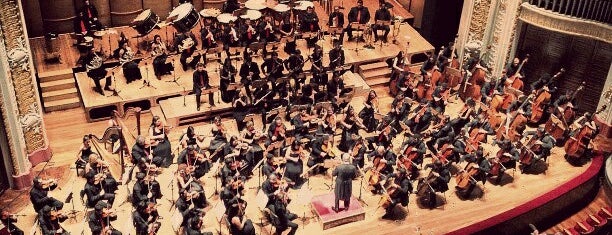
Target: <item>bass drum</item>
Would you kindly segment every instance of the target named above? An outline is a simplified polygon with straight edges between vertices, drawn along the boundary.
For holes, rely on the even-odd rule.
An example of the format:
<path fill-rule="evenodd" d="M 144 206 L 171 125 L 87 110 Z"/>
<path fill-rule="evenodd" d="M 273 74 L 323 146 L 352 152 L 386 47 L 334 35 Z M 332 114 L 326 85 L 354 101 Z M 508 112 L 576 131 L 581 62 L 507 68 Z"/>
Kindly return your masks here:
<path fill-rule="evenodd" d="M 175 8 L 170 14 L 168 18 L 170 20 L 172 20 L 173 25 L 178 32 L 188 32 L 198 24 L 200 20 L 200 15 L 195 9 L 193 5 L 189 3 L 184 3 Z"/>
<path fill-rule="evenodd" d="M 137 18 L 134 19 L 132 23 L 135 30 L 142 36 L 149 34 L 155 27 L 159 22 L 160 21 L 160 17 L 154 13 L 154 12 L 149 9 L 146 9 L 146 10 L 139 14 Z"/>

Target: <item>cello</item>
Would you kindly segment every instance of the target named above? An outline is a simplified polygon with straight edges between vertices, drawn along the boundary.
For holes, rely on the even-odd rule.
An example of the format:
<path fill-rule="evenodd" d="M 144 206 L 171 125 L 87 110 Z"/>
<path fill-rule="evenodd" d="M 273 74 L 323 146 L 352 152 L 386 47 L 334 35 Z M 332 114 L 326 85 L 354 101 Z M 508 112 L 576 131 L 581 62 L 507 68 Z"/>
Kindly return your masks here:
<path fill-rule="evenodd" d="M 381 174 L 380 172 L 386 167 L 386 163 L 382 162 L 383 158 L 383 156 L 376 156 L 373 161 L 373 167 L 370 169 L 365 173 L 365 178 L 371 187 L 372 186 L 379 184 L 382 179 L 381 178 Z"/>
<path fill-rule="evenodd" d="M 569 138 L 565 144 L 564 148 L 566 152 L 566 155 L 572 158 L 576 159 L 582 157 L 586 151 L 591 140 L 596 137 L 594 135 L 596 132 L 597 127 L 596 126 L 592 128 L 589 124 L 589 119 L 581 128 L 578 132 Z M 604 104 L 594 115 L 598 114 L 605 110 L 608 107 Z"/>
<path fill-rule="evenodd" d="M 496 136 L 498 140 L 502 140 L 506 137 L 513 141 L 517 141 L 520 136 L 519 129 L 524 127 L 527 122 L 527 117 L 522 113 L 521 113 L 525 105 L 533 98 L 533 94 L 530 94 L 517 110 L 506 119 L 505 125 L 501 125 L 497 130 Z"/>
<path fill-rule="evenodd" d="M 520 77 L 521 76 L 520 73 L 525 64 L 528 60 L 530 56 L 530 54 L 527 54 L 517 69 L 517 71 L 510 77 L 506 80 L 506 85 L 507 87 L 511 87 L 515 89 L 521 91 L 524 85 L 524 84 Z"/>
<path fill-rule="evenodd" d="M 468 189 L 469 185 L 473 183 L 475 184 L 478 181 L 473 177 L 476 176 L 479 172 L 479 168 L 477 164 L 472 162 L 473 163 L 468 163 L 465 168 L 465 170 L 463 170 L 457 174 L 455 180 L 456 180 L 457 188 L 464 190 Z"/>
<path fill-rule="evenodd" d="M 547 89 L 548 85 L 552 83 L 554 79 L 559 77 L 561 74 L 565 72 L 565 68 L 561 68 L 561 70 L 553 76 L 549 82 L 541 89 L 539 90 L 533 103 L 532 106 L 531 111 L 532 109 L 532 114 L 530 118 L 530 123 L 536 123 L 540 122 L 543 115 L 547 106 L 549 105 L 551 98 L 551 94 L 549 90 Z"/>

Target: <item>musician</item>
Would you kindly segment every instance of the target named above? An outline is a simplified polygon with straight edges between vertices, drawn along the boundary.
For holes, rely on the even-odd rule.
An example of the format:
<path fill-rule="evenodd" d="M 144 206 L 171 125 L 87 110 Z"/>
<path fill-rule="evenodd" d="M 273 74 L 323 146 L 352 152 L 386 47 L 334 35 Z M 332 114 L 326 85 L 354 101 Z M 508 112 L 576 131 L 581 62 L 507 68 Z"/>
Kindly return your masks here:
<path fill-rule="evenodd" d="M 244 119 L 246 115 L 250 113 L 248 108 L 251 104 L 251 101 L 247 94 L 246 90 L 246 86 L 245 89 L 241 89 L 237 94 L 237 96 L 234 100 L 232 104 L 232 106 L 234 110 L 232 114 L 234 118 L 236 121 L 238 129 L 244 129 L 245 125 Z M 263 118 L 262 116 L 262 120 L 266 120 Z M 262 123 L 266 123 L 264 122 L 262 121 Z"/>
<path fill-rule="evenodd" d="M 504 140 L 495 140 L 493 144 L 497 144 L 500 148 L 497 154 L 497 157 L 503 167 L 499 170 L 499 174 L 497 176 L 495 183 L 499 185 L 503 177 L 504 171 L 507 169 L 516 169 L 516 161 L 519 160 L 520 155 L 519 151 L 510 140 L 506 139 Z"/>
<path fill-rule="evenodd" d="M 334 6 L 334 10 L 329 16 L 328 22 L 328 26 L 331 28 L 343 28 L 344 26 L 344 15 L 340 10 L 340 6 Z"/>
<path fill-rule="evenodd" d="M 393 125 L 396 122 L 388 116 L 384 117 L 382 121 L 375 130 L 377 135 L 366 138 L 368 142 L 368 146 L 373 149 L 377 146 L 389 147 L 392 143 L 392 139 L 398 134 L 396 130 Z"/>
<path fill-rule="evenodd" d="M 98 18 L 98 12 L 95 6 L 91 4 L 89 0 L 85 0 L 83 6 L 78 13 L 82 13 L 87 23 L 89 32 L 90 31 L 98 31 L 102 29 L 102 25 Z"/>
<path fill-rule="evenodd" d="M 202 186 L 195 182 L 193 184 L 189 184 L 190 186 L 186 188 L 179 189 L 179 197 L 176 202 L 176 207 L 179 212 L 184 216 L 188 215 L 189 210 L 198 209 L 202 210 L 206 207 L 207 203 L 205 194 Z"/>
<path fill-rule="evenodd" d="M 455 49 L 455 43 L 453 42 L 449 42 L 447 47 L 445 47 L 441 55 L 440 56 L 438 63 L 438 68 L 440 68 L 440 72 L 444 72 L 446 67 L 450 65 L 453 59 L 458 57 L 457 51 Z"/>
<path fill-rule="evenodd" d="M 387 64 L 391 69 L 391 74 L 390 81 L 397 80 L 404 71 L 404 69 L 407 59 L 405 55 L 404 56 L 404 51 L 400 50 L 396 56 L 392 58 L 387 59 Z"/>
<path fill-rule="evenodd" d="M 282 20 L 279 28 L 278 29 L 279 34 L 280 32 L 281 37 L 286 38 L 285 44 L 283 50 L 285 52 L 288 54 L 293 54 L 297 47 L 295 31 L 293 22 L 291 20 L 291 15 L 292 14 L 288 13 L 282 16 Z"/>
<path fill-rule="evenodd" d="M 495 130 L 492 128 L 490 123 L 487 117 L 485 112 L 480 112 L 476 117 L 466 124 L 465 125 L 463 129 L 462 128 L 463 133 L 470 133 L 472 129 L 478 127 L 478 128 L 483 130 L 487 135 L 491 135 L 495 134 Z M 485 144 L 486 143 L 486 139 L 484 139 Z"/>
<path fill-rule="evenodd" d="M 349 36 L 348 40 L 351 41 L 353 40 L 353 36 L 352 32 L 353 30 L 351 27 L 352 24 L 365 24 L 369 22 L 370 18 L 370 14 L 368 8 L 363 6 L 363 0 L 358 0 L 357 2 L 357 6 L 351 8 L 349 12 L 347 17 L 349 23 L 346 29 L 347 35 Z M 364 40 L 362 36 L 360 40 Z"/>
<path fill-rule="evenodd" d="M 263 21 L 259 22 L 257 26 L 257 31 L 260 37 L 260 42 L 265 42 L 263 43 L 270 42 L 274 42 L 279 41 L 274 33 L 274 24 L 271 16 L 265 16 Z"/>
<path fill-rule="evenodd" d="M 488 104 L 492 99 L 493 94 L 495 91 L 503 86 L 496 86 L 498 79 L 492 80 L 489 78 L 485 77 L 485 79 L 480 91 L 481 96 L 481 100 L 480 101 L 485 104 Z M 505 72 L 503 70 L 502 72 L 502 76 L 505 76 Z"/>
<path fill-rule="evenodd" d="M 226 208 L 226 212 L 227 218 L 231 218 L 235 216 L 243 216 L 248 202 L 241 198 L 244 196 L 244 184 L 243 182 L 244 178 L 240 176 L 234 176 L 229 179 L 223 188 L 223 190 L 220 197 L 223 201 Z"/>
<path fill-rule="evenodd" d="M 285 133 L 286 135 L 286 129 L 280 116 L 278 116 L 274 119 L 274 123 L 270 124 L 268 130 L 268 138 L 269 138 L 266 142 L 266 146 L 270 145 L 272 143 L 280 141 L 284 142 L 285 138 L 286 138 Z"/>
<path fill-rule="evenodd" d="M 287 229 L 290 228 L 288 235 L 294 235 L 298 228 L 298 224 L 291 222 L 299 217 L 296 214 L 289 212 L 287 208 L 288 196 L 286 192 L 280 192 L 272 197 L 270 201 L 266 208 L 272 213 L 277 216 L 273 218 L 278 220 L 272 223 L 275 226 L 277 234 L 280 234 Z"/>
<path fill-rule="evenodd" d="M 469 187 L 461 193 L 465 198 L 469 197 L 472 193 L 478 181 L 481 181 L 483 185 L 485 184 L 487 179 L 487 175 L 491 169 L 491 165 L 484 155 L 482 146 L 479 146 L 477 150 L 468 157 L 467 161 L 477 164 L 476 169 L 478 169 L 477 173 L 471 177 L 475 180 L 474 182 L 471 178 Z M 470 165 L 469 164 L 462 170 L 470 170 L 466 168 Z"/>
<path fill-rule="evenodd" d="M 117 221 L 117 216 L 115 212 L 111 211 L 111 205 L 108 204 L 102 201 L 95 204 L 95 209 L 93 213 L 89 214 L 88 222 L 92 235 L 121 235 L 122 233 L 113 227 L 110 223 L 110 221 Z"/>
<path fill-rule="evenodd" d="M 202 210 L 195 209 L 197 210 L 193 210 L 192 215 L 185 217 L 183 227 L 183 234 L 186 235 L 213 235 L 213 233 L 211 232 L 202 232 L 203 227 L 205 212 Z"/>
<path fill-rule="evenodd" d="M 93 31 L 91 30 L 91 26 L 85 15 L 85 13 L 81 12 L 79 12 L 75 18 L 74 21 L 74 29 L 75 33 L 78 37 L 78 42 L 83 42 L 84 40 L 83 36 L 89 36 L 93 35 Z"/>
<path fill-rule="evenodd" d="M 549 92 L 554 93 L 556 89 L 553 88 L 555 87 L 553 77 L 551 77 L 551 75 L 547 73 L 545 73 L 541 75 L 539 79 L 530 84 L 530 87 L 532 91 L 536 90 L 537 91 L 545 87 L 552 88 L 555 89 L 553 90 Z"/>
<path fill-rule="evenodd" d="M 333 170 L 332 176 L 336 176 L 334 193 L 335 197 L 335 203 L 332 209 L 337 212 L 341 210 L 339 206 L 339 201 L 342 200 L 344 204 L 344 210 L 348 211 L 350 204 L 350 199 L 352 195 L 352 181 L 358 176 L 358 171 L 356 167 L 350 163 L 350 155 L 345 152 L 342 156 L 342 163 Z"/>
<path fill-rule="evenodd" d="M 44 180 L 39 177 L 35 177 L 33 180 L 33 184 L 32 188 L 29 193 L 30 197 L 30 201 L 31 201 L 35 211 L 40 214 L 40 210 L 45 206 L 49 206 L 58 210 L 62 210 L 64 203 L 52 197 L 48 196 L 48 192 L 57 188 L 57 180 Z"/>
<path fill-rule="evenodd" d="M 593 130 L 593 135 L 592 133 L 591 139 L 594 139 L 597 135 L 599 133 L 599 129 L 595 122 L 593 118 L 593 115 L 589 112 L 585 112 L 582 116 L 575 120 L 570 126 L 571 130 L 569 136 L 573 136 L 580 131 L 581 128 L 587 127 Z"/>
<path fill-rule="evenodd" d="M 44 205 L 41 210 L 38 216 L 38 223 L 40 228 L 43 235 L 69 235 L 70 233 L 63 228 L 60 223 L 66 220 L 68 216 L 63 214 L 61 210 L 48 205 Z"/>
<path fill-rule="evenodd" d="M 295 140 L 300 141 L 305 138 L 309 140 L 309 141 L 315 138 L 309 133 L 309 129 L 311 124 L 310 119 L 312 118 L 308 113 L 308 109 L 306 108 L 301 108 L 299 114 L 295 116 L 291 119 L 291 126 L 292 124 L 295 128 L 294 133 Z"/>
<path fill-rule="evenodd" d="M 201 145 L 205 138 L 205 136 L 197 134 L 196 133 L 194 127 L 190 125 L 191 126 L 188 126 L 185 133 L 179 138 L 179 142 L 181 146 L 183 149 L 190 145 L 194 145 L 196 148 L 200 148 L 200 143 Z"/>
<path fill-rule="evenodd" d="M 376 128 L 378 124 L 378 120 L 376 119 L 374 114 L 379 112 L 378 111 L 378 97 L 375 91 L 376 90 L 370 90 L 368 94 L 368 96 L 365 102 L 364 103 L 364 107 L 359 113 L 359 117 L 364 125 L 367 132 L 373 132 Z"/>
<path fill-rule="evenodd" d="M 246 47 L 250 45 L 251 43 L 256 42 L 258 41 L 258 37 L 259 37 L 258 33 L 255 27 L 250 19 L 245 19 L 244 24 L 242 24 L 240 28 L 241 35 L 242 41 L 241 39 L 242 46 Z"/>
<path fill-rule="evenodd" d="M 128 84 L 133 81 L 141 79 L 142 77 L 140 70 L 137 63 L 133 61 L 134 53 L 128 43 L 124 43 L 119 46 L 120 50 L 119 51 L 119 61 L 122 65 L 124 75 Z"/>
<path fill-rule="evenodd" d="M 155 202 L 162 197 L 160 185 L 154 178 L 151 174 L 147 175 L 147 174 L 143 172 L 139 172 L 135 174 L 137 180 L 133 186 L 132 195 L 132 203 L 134 207 L 138 207 L 142 203 L 151 202 Z"/>
<path fill-rule="evenodd" d="M 433 188 L 434 192 L 430 192 L 428 196 L 429 196 L 427 201 L 429 206 L 432 210 L 437 204 L 437 200 L 435 192 L 444 192 L 448 190 L 448 183 L 450 180 L 451 175 L 447 164 L 442 164 L 442 162 L 437 159 L 434 163 L 426 164 L 424 168 L 425 169 L 431 168 L 431 174 L 433 178 L 429 183 L 432 188 Z"/>
<path fill-rule="evenodd" d="M 426 151 L 426 145 L 423 140 L 422 136 L 418 134 L 415 134 L 415 135 L 408 137 L 406 141 L 402 144 L 402 148 L 404 153 L 409 152 L 415 152 L 417 153 L 417 157 L 411 160 L 414 163 L 420 165 L 423 163 L 423 156 L 425 155 Z M 406 149 L 409 148 L 411 149 Z"/>
<path fill-rule="evenodd" d="M 394 99 L 391 104 L 391 109 L 387 115 L 391 119 L 387 122 L 389 123 L 395 120 L 400 121 L 404 120 L 407 116 L 410 111 L 411 107 L 410 108 L 411 104 L 405 101 L 405 96 L 401 93 L 399 93 Z M 422 105 L 421 107 L 416 109 L 417 110 L 422 109 Z M 420 104 L 423 105 L 425 104 Z"/>
<path fill-rule="evenodd" d="M 232 13 L 236 10 L 237 10 L 241 8 L 241 5 L 239 1 L 237 0 L 228 0 L 223 3 L 222 10 L 223 13 Z"/>
<path fill-rule="evenodd" d="M 236 146 L 234 151 L 230 154 L 224 156 L 224 164 L 220 172 L 221 176 L 221 181 L 224 186 L 228 184 L 237 177 L 240 177 L 240 179 L 246 179 L 247 176 L 241 175 L 241 166 L 245 160 L 245 156 L 248 149 L 248 145 L 240 143 Z"/>
<path fill-rule="evenodd" d="M 198 62 L 196 71 L 194 71 L 193 76 L 193 92 L 195 93 L 196 97 L 196 105 L 197 111 L 200 111 L 200 103 L 201 103 L 200 99 L 202 92 L 202 90 L 211 89 L 211 87 L 209 81 L 209 77 L 207 71 L 206 72 L 204 63 Z M 209 100 L 209 103 L 211 107 L 215 106 L 214 100 L 213 97 L 214 93 L 210 92 L 209 92 L 208 96 Z"/>
<path fill-rule="evenodd" d="M 319 46 L 315 46 L 313 53 L 310 57 L 311 62 L 311 66 L 310 70 L 312 75 L 310 82 L 313 86 L 314 90 L 319 91 L 320 91 L 319 86 L 319 85 L 323 85 L 327 84 L 328 80 L 328 78 L 327 73 L 325 73 L 323 65 L 323 49 Z"/>
<path fill-rule="evenodd" d="M 435 150 L 434 145 L 441 146 L 443 146 L 440 144 L 441 140 L 439 139 L 450 136 L 449 135 L 449 133 L 453 132 L 453 136 L 454 136 L 456 132 L 455 133 L 454 127 L 452 122 L 450 122 L 450 117 L 446 114 L 443 119 L 442 119 L 440 123 L 436 124 L 436 126 L 442 126 L 439 128 L 437 128 L 437 131 L 433 131 L 430 140 L 425 143 L 430 151 L 435 152 Z"/>
<path fill-rule="evenodd" d="M 411 133 L 416 134 L 417 134 L 421 133 L 429 128 L 431 120 L 433 119 L 433 116 L 428 106 L 426 105 L 422 105 L 420 109 L 421 109 L 414 117 L 410 119 L 405 121 L 406 126 L 408 126 Z"/>
<path fill-rule="evenodd" d="M 202 44 L 202 49 L 208 49 L 217 47 L 217 44 L 215 38 L 215 32 L 213 28 L 211 28 L 211 24 L 205 24 L 204 28 L 202 28 L 200 36 L 201 36 Z"/>
<path fill-rule="evenodd" d="M 472 72 L 473 72 L 475 68 L 481 68 L 486 71 L 486 64 L 481 58 L 481 56 L 479 52 L 475 53 L 471 53 L 470 56 L 467 61 L 463 66 L 463 69 L 466 73 L 466 77 L 468 78 L 472 76 Z"/>
<path fill-rule="evenodd" d="M 228 27 L 225 27 L 224 34 L 224 39 L 223 41 L 224 49 L 228 49 L 230 47 L 236 47 L 240 46 L 240 39 L 241 35 L 239 35 L 239 30 L 235 27 L 235 23 L 232 19 L 229 23 Z"/>
<path fill-rule="evenodd" d="M 160 35 L 155 35 L 154 40 L 151 45 L 151 54 L 154 58 L 153 63 L 153 67 L 155 75 L 160 80 L 162 75 L 171 74 L 174 68 L 172 63 L 166 63 L 167 57 L 167 48 L 165 44 L 162 40 Z"/>
<path fill-rule="evenodd" d="M 408 176 L 408 174 L 404 168 L 398 168 L 397 172 L 388 176 L 393 179 L 392 183 L 386 190 L 390 201 L 389 205 L 385 208 L 386 212 L 382 217 L 384 219 L 388 219 L 392 218 L 394 209 L 395 209 L 396 205 L 400 204 L 404 207 L 408 206 L 410 193 L 414 190 L 411 182 Z M 389 192 L 393 190 L 393 193 Z"/>
<path fill-rule="evenodd" d="M 289 56 L 283 63 L 287 71 L 289 71 L 288 78 L 293 78 L 295 82 L 295 89 L 298 90 L 300 89 L 302 83 L 304 83 L 306 79 L 303 75 L 303 70 L 304 64 L 305 62 L 300 50 L 296 48 L 295 53 L 294 53 Z"/>
<path fill-rule="evenodd" d="M 84 169 L 86 165 L 89 161 L 89 156 L 93 153 L 91 149 L 91 142 L 90 137 L 89 135 L 85 135 L 82 140 L 82 143 L 77 154 L 77 159 L 75 162 L 75 166 L 78 168 Z"/>
<path fill-rule="evenodd" d="M 317 15 L 314 11 L 314 8 L 311 6 L 309 6 L 306 11 L 305 13 L 301 14 L 300 19 L 300 31 L 303 33 L 307 33 L 318 32 L 320 31 L 319 20 Z M 308 48 L 313 48 L 316 43 L 319 37 L 315 36 L 311 36 L 313 37 L 306 38 Z"/>
<path fill-rule="evenodd" d="M 114 193 L 118 188 L 118 184 L 115 178 L 111 174 L 108 170 L 110 163 L 103 161 L 97 153 L 92 153 L 89 158 L 90 162 L 86 165 L 84 177 L 87 179 L 97 178 L 95 177 L 101 178 L 101 187 L 107 192 Z"/>
<path fill-rule="evenodd" d="M 112 81 L 110 76 L 106 77 L 108 72 L 105 69 L 103 65 L 103 61 L 102 57 L 95 52 L 94 47 L 90 47 L 86 55 L 82 56 L 79 60 L 82 64 L 82 65 L 87 71 L 87 76 L 94 80 L 94 83 L 96 87 L 96 91 L 103 95 L 104 95 L 101 84 L 100 85 L 100 80 L 105 78 L 105 83 L 104 90 L 112 91 L 114 89 L 111 89 Z"/>
<path fill-rule="evenodd" d="M 384 164 L 384 167 L 379 171 L 381 179 L 386 179 L 388 175 L 393 172 L 393 167 L 396 163 L 397 157 L 395 153 L 394 154 L 391 148 L 384 149 L 386 148 L 382 146 L 378 146 L 374 151 L 370 152 L 367 156 L 368 160 L 373 161 L 373 163 L 376 159 L 380 159 L 378 164 Z M 380 194 L 383 192 L 382 188 L 380 184 L 375 184 L 377 185 L 373 185 L 372 193 L 376 194 Z M 373 166 L 376 167 L 378 166 Z"/>
<path fill-rule="evenodd" d="M 555 146 L 556 142 L 555 138 L 550 135 L 543 127 L 538 127 L 536 131 L 528 131 L 523 133 L 524 137 L 529 140 L 535 138 L 533 144 L 527 143 L 525 147 L 529 148 L 535 155 L 532 161 L 528 163 L 522 162 L 522 171 L 528 170 L 535 164 L 532 164 L 536 162 L 542 158 L 545 162 L 551 153 L 551 149 Z"/>
<path fill-rule="evenodd" d="M 115 191 L 107 191 L 102 184 L 101 180 L 96 179 L 95 175 L 92 177 L 88 177 L 83 191 L 87 196 L 87 207 L 92 208 L 100 201 L 105 200 L 112 206 L 115 199 Z"/>
<path fill-rule="evenodd" d="M 520 59 L 517 57 L 513 59 L 513 60 L 511 63 L 507 64 L 506 68 L 507 76 L 510 77 L 514 76 L 518 71 L 518 69 L 520 66 Z M 519 74 L 519 78 L 525 77 L 524 76 L 524 70 L 521 70 Z"/>
<path fill-rule="evenodd" d="M 352 149 L 348 152 L 352 159 L 352 164 L 356 167 L 363 170 L 364 166 L 365 154 L 368 149 L 367 148 L 367 144 L 365 140 L 362 136 L 356 135 L 353 136 L 353 137 L 355 141 L 355 144 Z"/>
<path fill-rule="evenodd" d="M 341 126 L 343 130 L 342 133 L 340 143 L 338 146 L 339 149 L 346 152 L 354 145 L 354 140 L 350 137 L 354 134 L 359 136 L 358 129 L 367 129 L 361 122 L 358 118 L 352 106 L 348 106 L 345 114 L 346 114 L 344 119 L 340 121 Z"/>
<path fill-rule="evenodd" d="M 321 136 L 314 139 L 311 145 L 312 150 L 311 151 L 310 157 L 307 164 L 308 167 L 312 167 L 318 164 L 322 164 L 326 158 L 327 159 L 334 157 L 329 155 L 331 154 L 325 150 L 330 151 L 333 145 L 333 141 L 332 136 L 325 134 Z M 328 170 L 322 167 L 317 167 L 313 171 L 314 174 L 323 173 Z"/>
<path fill-rule="evenodd" d="M 251 220 L 246 218 L 244 215 L 236 215 L 230 219 L 230 234 L 235 235 L 255 235 L 255 230 L 253 224 Z"/>
<path fill-rule="evenodd" d="M 200 152 L 197 146 L 192 145 L 188 145 L 187 148 L 182 151 L 179 155 L 177 161 L 178 164 L 185 164 L 193 167 L 192 174 L 196 179 L 198 179 L 205 175 L 211 168 L 211 164 L 209 158 L 205 157 L 205 153 Z"/>
<path fill-rule="evenodd" d="M 200 62 L 201 55 L 193 56 L 198 46 L 198 42 L 194 34 L 190 32 L 186 32 L 184 33 L 177 33 L 174 40 L 175 46 L 181 53 L 179 60 L 181 64 L 184 71 L 186 71 L 191 68 L 196 68 L 196 64 Z M 188 64 L 187 60 L 192 57 L 194 58 Z"/>
<path fill-rule="evenodd" d="M 0 222 L 6 230 L 8 233 L 5 235 L 23 235 L 24 233 L 21 229 L 16 226 L 15 223 L 17 223 L 17 215 L 12 214 L 7 211 L 3 209 L 0 209 Z"/>
<path fill-rule="evenodd" d="M 172 153 L 172 149 L 171 144 L 168 137 L 168 132 L 171 127 L 165 126 L 160 117 L 158 116 L 153 116 L 151 124 L 149 128 L 149 138 L 154 142 L 153 155 L 161 157 L 163 160 L 159 166 L 155 161 L 153 161 L 158 167 L 162 167 L 166 168 L 172 164 L 174 156 Z"/>
<path fill-rule="evenodd" d="M 155 202 L 148 202 L 144 201 L 140 203 L 135 207 L 137 208 L 132 214 L 133 223 L 136 229 L 136 235 L 143 235 L 156 234 L 162 224 L 158 222 L 159 214 L 156 207 L 157 206 Z"/>
<path fill-rule="evenodd" d="M 428 58 L 423 64 L 420 69 L 421 73 L 422 76 L 427 77 L 431 77 L 432 74 L 429 72 L 427 72 L 437 67 L 435 59 L 431 53 L 427 53 L 429 57 Z"/>
<path fill-rule="evenodd" d="M 136 136 L 136 140 L 131 152 L 132 158 L 132 163 L 138 166 L 141 172 L 146 172 L 150 168 L 162 165 L 164 161 L 163 157 L 159 155 L 155 155 L 151 150 L 150 144 L 146 143 L 146 140 L 144 136 Z"/>
<path fill-rule="evenodd" d="M 575 101 L 575 97 L 572 96 L 572 92 L 571 90 L 567 90 L 565 94 L 560 95 L 554 102 L 553 104 L 554 108 L 553 110 L 553 114 L 558 117 L 565 116 L 564 113 L 565 109 L 569 107 L 573 109 L 576 106 Z M 571 122 L 571 120 L 566 120 L 567 122 Z"/>
<path fill-rule="evenodd" d="M 284 69 L 282 60 L 278 58 L 278 54 L 276 52 L 272 52 L 270 58 L 265 59 L 263 63 L 261 64 L 260 69 L 265 75 L 267 81 L 270 81 L 272 85 L 272 89 L 274 94 L 278 91 L 279 87 L 284 86 L 284 84 L 276 84 L 277 79 L 283 77 L 283 71 Z"/>
<path fill-rule="evenodd" d="M 341 41 L 340 41 L 336 39 L 334 41 L 334 48 L 329 51 L 329 69 L 333 71 L 334 71 L 339 67 L 343 66 L 345 63 L 345 53 L 342 47 Z"/>
<path fill-rule="evenodd" d="M 390 31 L 390 29 L 389 25 L 379 24 L 377 23 L 372 26 L 372 29 L 374 30 L 375 40 L 376 43 L 379 39 L 386 43 L 387 41 L 387 37 Z M 392 18 L 391 14 L 388 8 L 386 3 L 382 2 L 379 9 L 375 11 L 375 22 L 380 21 L 390 22 Z M 378 33 L 379 30 L 384 30 L 384 34 L 381 38 Z"/>
<path fill-rule="evenodd" d="M 329 106 L 329 108 L 321 108 L 319 112 L 319 116 L 320 116 L 322 121 L 321 121 L 317 127 L 316 134 L 321 136 L 324 134 L 331 135 L 335 135 L 337 120 L 332 106 Z"/>

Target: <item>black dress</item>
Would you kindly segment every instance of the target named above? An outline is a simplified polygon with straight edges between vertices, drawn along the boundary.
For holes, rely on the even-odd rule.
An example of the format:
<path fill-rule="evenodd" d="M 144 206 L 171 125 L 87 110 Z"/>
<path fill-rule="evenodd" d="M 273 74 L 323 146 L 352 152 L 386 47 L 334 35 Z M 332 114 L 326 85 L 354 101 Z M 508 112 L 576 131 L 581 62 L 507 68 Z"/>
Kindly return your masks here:
<path fill-rule="evenodd" d="M 159 135 L 163 134 L 164 136 L 164 141 L 159 142 L 157 146 L 156 145 L 153 151 L 154 156 L 158 156 L 164 159 L 162 164 L 161 167 L 166 167 L 166 168 L 171 165 L 173 160 L 171 143 L 170 142 L 167 135 L 162 131 L 157 131 L 155 127 L 151 126 L 152 129 L 153 127 L 153 135 Z"/>
<path fill-rule="evenodd" d="M 359 118 L 361 118 L 363 122 L 363 123 L 367 129 L 367 132 L 371 132 L 375 130 L 378 125 L 378 120 L 375 119 L 374 115 L 375 109 L 374 111 L 373 103 L 372 101 L 368 99 L 365 103 L 371 107 L 364 106 L 364 107 L 359 113 Z"/>
<path fill-rule="evenodd" d="M 286 167 L 284 176 L 291 180 L 293 182 L 298 186 L 301 182 L 301 176 L 303 172 L 303 162 L 300 158 L 300 154 L 301 153 L 290 150 L 290 157 L 294 158 L 298 158 L 298 161 L 296 162 L 289 160 L 286 163 Z"/>

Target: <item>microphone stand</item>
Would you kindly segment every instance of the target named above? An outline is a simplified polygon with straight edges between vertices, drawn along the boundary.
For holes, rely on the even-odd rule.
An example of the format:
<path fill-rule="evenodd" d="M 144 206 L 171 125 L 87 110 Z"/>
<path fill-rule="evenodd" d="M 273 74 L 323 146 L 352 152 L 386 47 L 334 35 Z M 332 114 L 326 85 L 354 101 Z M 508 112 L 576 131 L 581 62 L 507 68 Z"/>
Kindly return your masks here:
<path fill-rule="evenodd" d="M 142 88 L 149 87 L 154 89 L 158 89 L 156 87 L 150 84 L 149 77 L 149 72 L 148 63 L 145 63 L 146 77 L 144 81 L 143 80 L 143 85 L 138 89 L 144 89 Z"/>
<path fill-rule="evenodd" d="M 177 79 L 176 72 L 177 71 L 173 71 L 173 80 L 169 81 L 167 81 L 165 82 L 175 83 L 179 86 L 180 86 L 182 85 L 178 83 L 178 80 L 182 77 L 178 77 Z M 175 60 L 173 56 L 172 63 L 173 68 L 175 68 Z"/>
<path fill-rule="evenodd" d="M 106 97 L 118 96 L 116 97 L 118 97 L 122 100 L 124 99 L 118 94 L 121 92 L 118 88 L 115 75 L 113 70 L 111 77 L 112 77 L 112 81 L 115 85 L 115 87 L 112 91 L 112 94 Z"/>

